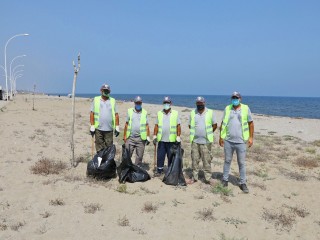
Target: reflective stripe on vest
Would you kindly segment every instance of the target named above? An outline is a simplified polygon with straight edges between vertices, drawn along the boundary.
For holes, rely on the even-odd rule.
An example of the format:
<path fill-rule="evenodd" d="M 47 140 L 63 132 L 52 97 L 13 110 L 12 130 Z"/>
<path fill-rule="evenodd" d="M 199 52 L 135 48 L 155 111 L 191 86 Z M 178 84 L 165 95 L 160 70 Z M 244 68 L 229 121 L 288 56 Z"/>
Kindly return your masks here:
<path fill-rule="evenodd" d="M 208 141 L 212 143 L 214 140 L 213 129 L 212 124 L 213 126 L 212 118 L 213 110 L 207 109 L 207 111 L 205 113 L 205 117 L 206 135 Z M 190 115 L 191 122 L 190 123 L 190 141 L 192 144 L 195 134 L 195 118 L 196 110 L 193 110 Z"/>
<path fill-rule="evenodd" d="M 94 124 L 95 128 L 97 128 L 99 127 L 100 105 L 101 96 L 96 96 L 94 99 Z M 115 99 L 111 97 L 109 97 L 110 102 L 112 110 L 112 116 L 113 128 L 115 128 Z"/>
<path fill-rule="evenodd" d="M 140 136 L 142 140 L 146 140 L 147 138 L 146 126 L 147 118 L 147 111 L 143 109 L 142 108 L 140 115 L 141 113 L 140 122 Z M 132 118 L 134 110 L 134 108 L 130 108 L 129 110 L 128 108 L 128 112 L 129 120 L 126 135 L 127 138 L 129 138 L 131 134 L 132 126 Z"/>
<path fill-rule="evenodd" d="M 170 129 L 169 142 L 175 142 L 176 140 L 177 134 L 177 130 L 178 112 L 175 110 L 171 110 L 170 117 Z M 163 117 L 164 113 L 161 111 L 159 111 L 158 114 L 158 131 L 157 138 L 158 142 L 161 140 L 162 136 Z"/>
<path fill-rule="evenodd" d="M 244 104 L 241 104 L 241 116 L 242 134 L 243 140 L 246 141 L 249 139 L 249 134 L 248 115 L 248 106 Z M 233 104 L 229 105 L 225 108 L 225 116 L 222 123 L 220 136 L 221 136 L 222 139 L 225 139 L 227 135 L 227 126 L 229 122 L 231 109 L 233 108 Z"/>

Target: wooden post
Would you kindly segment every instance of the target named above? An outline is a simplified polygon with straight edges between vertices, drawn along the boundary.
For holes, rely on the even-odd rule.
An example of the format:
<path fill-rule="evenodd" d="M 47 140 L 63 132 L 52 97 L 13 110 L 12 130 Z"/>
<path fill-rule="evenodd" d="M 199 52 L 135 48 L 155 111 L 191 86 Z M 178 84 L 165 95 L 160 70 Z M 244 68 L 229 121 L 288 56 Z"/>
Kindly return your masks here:
<path fill-rule="evenodd" d="M 71 166 L 74 167 L 75 167 L 74 150 L 74 132 L 75 114 L 75 91 L 76 85 L 77 75 L 80 69 L 80 52 L 78 55 L 78 66 L 77 68 L 73 60 L 74 74 L 73 82 L 72 95 L 72 118 L 71 135 Z"/>
<path fill-rule="evenodd" d="M 36 84 L 34 84 L 33 93 L 33 106 L 32 110 L 35 110 L 34 106 L 34 102 L 35 94 Z"/>

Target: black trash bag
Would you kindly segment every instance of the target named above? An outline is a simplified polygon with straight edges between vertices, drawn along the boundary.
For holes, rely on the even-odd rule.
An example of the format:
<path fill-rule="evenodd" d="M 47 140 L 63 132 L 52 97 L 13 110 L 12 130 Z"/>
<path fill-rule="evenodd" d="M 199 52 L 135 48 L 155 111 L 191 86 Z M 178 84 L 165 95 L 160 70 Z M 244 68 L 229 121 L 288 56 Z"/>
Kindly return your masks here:
<path fill-rule="evenodd" d="M 115 178 L 116 176 L 116 164 L 114 160 L 116 151 L 116 148 L 114 144 L 98 152 L 91 161 L 88 162 L 87 167 L 87 176 L 91 176 L 100 179 L 106 179 Z M 101 157 L 102 159 L 100 166 L 98 168 L 98 157 Z"/>
<path fill-rule="evenodd" d="M 183 155 L 184 151 L 181 147 L 181 144 L 173 144 L 173 145 L 170 150 L 170 155 L 171 163 L 163 179 L 163 182 L 168 185 L 181 186 L 186 186 L 186 182 L 184 177 L 182 167 L 183 169 Z"/>
<path fill-rule="evenodd" d="M 148 180 L 150 180 L 150 176 L 147 171 L 132 163 L 132 162 L 129 151 L 125 147 L 125 145 L 122 145 L 122 158 L 121 163 L 117 169 L 118 174 L 120 183 L 131 182 L 129 183 L 140 182 L 144 182 Z"/>

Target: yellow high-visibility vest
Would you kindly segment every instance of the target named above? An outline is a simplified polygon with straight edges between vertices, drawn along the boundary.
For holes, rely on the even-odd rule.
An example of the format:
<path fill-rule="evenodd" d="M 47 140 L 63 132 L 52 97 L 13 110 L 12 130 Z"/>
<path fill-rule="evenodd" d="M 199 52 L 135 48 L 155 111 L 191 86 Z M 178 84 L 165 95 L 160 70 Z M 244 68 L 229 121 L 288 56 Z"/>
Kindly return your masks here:
<path fill-rule="evenodd" d="M 177 132 L 178 116 L 178 112 L 175 110 L 171 110 L 170 119 L 170 129 L 169 142 L 176 142 Z M 158 131 L 157 138 L 158 142 L 160 141 L 162 137 L 162 133 L 163 119 L 164 113 L 161 111 L 159 111 L 158 114 Z"/>
<path fill-rule="evenodd" d="M 100 104 L 101 96 L 96 96 L 94 99 L 94 124 L 95 128 L 98 128 L 99 124 Z M 111 97 L 109 97 L 110 103 L 111 103 L 112 113 L 112 124 L 114 129 L 115 127 L 115 99 Z"/>
<path fill-rule="evenodd" d="M 147 131 L 146 127 L 147 117 L 147 111 L 143 109 L 142 108 L 140 115 L 141 113 L 140 122 L 140 136 L 142 140 L 146 140 L 147 138 Z M 132 126 L 132 118 L 134 110 L 134 108 L 129 108 L 128 111 L 129 120 L 127 128 L 126 137 L 129 138 L 131 134 Z"/>
<path fill-rule="evenodd" d="M 241 116 L 242 134 L 243 140 L 246 141 L 249 139 L 249 134 L 248 115 L 248 109 L 249 109 L 247 105 L 241 103 Z M 222 123 L 220 137 L 223 139 L 225 139 L 227 135 L 227 126 L 229 122 L 230 114 L 231 110 L 233 107 L 232 103 L 225 108 L 225 116 Z"/>
<path fill-rule="evenodd" d="M 207 139 L 212 143 L 214 141 L 214 137 L 212 125 L 213 125 L 212 118 L 213 110 L 207 109 L 207 111 L 205 113 L 205 119 L 206 135 Z M 196 110 L 193 110 L 190 114 L 190 120 L 191 118 L 190 127 L 190 142 L 191 144 L 193 140 L 195 135 L 195 118 Z"/>

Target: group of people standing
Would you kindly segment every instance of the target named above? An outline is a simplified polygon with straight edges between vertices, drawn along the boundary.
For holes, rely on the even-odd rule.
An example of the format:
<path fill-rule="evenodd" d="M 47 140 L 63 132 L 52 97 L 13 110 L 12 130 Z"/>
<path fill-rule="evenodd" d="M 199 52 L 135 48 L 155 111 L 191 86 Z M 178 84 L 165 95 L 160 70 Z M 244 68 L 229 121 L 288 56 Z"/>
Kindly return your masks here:
<path fill-rule="evenodd" d="M 181 122 L 178 111 L 172 109 L 172 102 L 169 96 L 164 97 L 163 102 L 163 109 L 158 111 L 152 139 L 150 137 L 150 130 L 147 111 L 142 106 L 142 98 L 138 95 L 134 100 L 134 107 L 128 109 L 124 129 L 123 139 L 125 143 L 125 147 L 129 150 L 131 156 L 136 152 L 135 164 L 141 166 L 145 147 L 152 141 L 155 146 L 157 145 L 157 165 L 155 173 L 155 177 L 161 176 L 164 172 L 164 164 L 166 156 L 170 167 L 170 150 L 173 144 L 181 143 Z M 247 147 L 251 147 L 253 143 L 254 126 L 252 116 L 249 107 L 241 102 L 242 98 L 240 92 L 233 92 L 231 96 L 231 103 L 225 108 L 221 123 L 219 138 L 219 145 L 224 148 L 224 156 L 223 177 L 221 180 L 223 187 L 228 187 L 228 182 L 231 163 L 234 151 L 236 152 L 240 176 L 239 188 L 245 193 L 249 192 L 246 182 L 246 151 Z M 211 169 L 212 151 L 212 145 L 214 142 L 214 133 L 218 126 L 216 117 L 214 111 L 206 107 L 206 103 L 204 98 L 200 96 L 195 99 L 196 108 L 191 111 L 189 119 L 190 141 L 191 145 L 192 173 L 189 177 L 189 184 L 199 180 L 205 183 L 210 183 L 212 175 Z M 95 136 L 95 144 L 97 153 L 103 149 L 113 144 L 113 134 L 117 137 L 120 133 L 119 118 L 115 99 L 110 96 L 111 89 L 109 85 L 103 84 L 100 89 L 101 95 L 94 98 L 91 106 L 90 121 L 91 125 L 90 130 L 91 134 Z M 103 158 L 98 157 L 99 164 Z M 202 168 L 199 162 L 202 161 Z"/>

